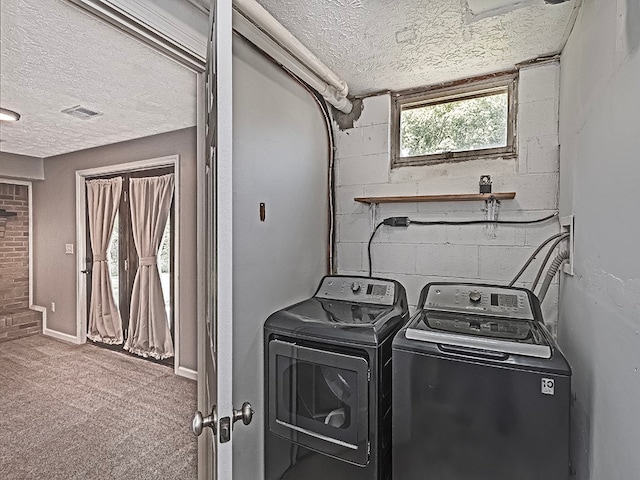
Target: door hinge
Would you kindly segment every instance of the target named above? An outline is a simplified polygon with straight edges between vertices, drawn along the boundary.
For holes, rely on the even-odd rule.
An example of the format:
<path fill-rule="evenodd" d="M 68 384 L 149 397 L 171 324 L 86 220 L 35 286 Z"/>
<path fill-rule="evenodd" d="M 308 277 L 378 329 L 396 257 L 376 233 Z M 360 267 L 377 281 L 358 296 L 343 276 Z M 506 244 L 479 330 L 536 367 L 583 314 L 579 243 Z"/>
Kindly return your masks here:
<path fill-rule="evenodd" d="M 367 381 L 370 382 L 371 380 L 371 371 L 369 368 L 367 371 Z"/>
<path fill-rule="evenodd" d="M 124 262 L 124 270 L 127 271 L 128 271 L 129 264 L 128 259 L 125 259 Z"/>
<path fill-rule="evenodd" d="M 367 443 L 367 456 L 370 456 L 371 452 L 371 443 L 369 440 Z"/>
<path fill-rule="evenodd" d="M 123 197 L 125 204 L 128 200 L 128 195 L 127 191 L 124 191 L 123 193 Z"/>

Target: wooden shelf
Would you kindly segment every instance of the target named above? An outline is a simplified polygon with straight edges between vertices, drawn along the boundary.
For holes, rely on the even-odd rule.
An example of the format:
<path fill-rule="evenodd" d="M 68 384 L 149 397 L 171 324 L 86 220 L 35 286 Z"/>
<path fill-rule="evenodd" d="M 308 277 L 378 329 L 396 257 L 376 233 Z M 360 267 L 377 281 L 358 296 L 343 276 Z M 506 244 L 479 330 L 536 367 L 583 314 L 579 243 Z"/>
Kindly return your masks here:
<path fill-rule="evenodd" d="M 499 200 L 510 200 L 515 198 L 517 192 L 504 192 L 500 193 L 480 194 L 458 194 L 410 196 L 391 196 L 369 197 L 358 197 L 354 198 L 355 201 L 368 204 L 389 203 L 433 202 L 471 201 L 481 201 L 488 200 L 493 198 Z"/>

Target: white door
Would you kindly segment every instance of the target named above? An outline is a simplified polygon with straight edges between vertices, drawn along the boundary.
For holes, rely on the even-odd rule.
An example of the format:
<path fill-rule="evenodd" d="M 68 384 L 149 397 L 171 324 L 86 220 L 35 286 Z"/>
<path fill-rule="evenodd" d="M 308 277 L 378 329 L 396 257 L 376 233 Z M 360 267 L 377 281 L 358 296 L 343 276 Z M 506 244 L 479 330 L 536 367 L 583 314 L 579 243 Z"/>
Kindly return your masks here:
<path fill-rule="evenodd" d="M 233 244 L 232 239 L 232 142 L 232 2 L 228 0 L 212 0 L 210 12 L 210 30 L 207 52 L 207 65 L 204 86 L 207 98 L 205 128 L 199 130 L 199 141 L 205 144 L 206 165 L 203 173 L 206 177 L 203 230 L 205 257 L 199 268 L 204 268 L 202 293 L 207 299 L 203 302 L 204 312 L 198 315 L 198 408 L 193 423 L 194 434 L 200 435 L 198 454 L 199 480 L 232 480 L 232 429 L 235 422 L 247 425 L 251 420 L 253 412 L 248 402 L 236 411 L 232 403 L 232 320 L 233 316 L 232 303 L 233 280 L 232 273 Z"/>

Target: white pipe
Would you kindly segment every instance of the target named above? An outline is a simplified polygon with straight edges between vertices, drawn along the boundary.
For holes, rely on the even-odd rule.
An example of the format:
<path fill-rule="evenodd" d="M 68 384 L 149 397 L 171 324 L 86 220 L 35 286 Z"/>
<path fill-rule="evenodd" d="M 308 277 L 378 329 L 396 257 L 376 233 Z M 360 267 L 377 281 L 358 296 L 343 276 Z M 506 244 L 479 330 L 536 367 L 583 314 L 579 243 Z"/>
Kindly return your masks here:
<path fill-rule="evenodd" d="M 328 84 L 307 66 L 305 65 L 287 51 L 283 50 L 281 46 L 242 14 L 238 11 L 234 11 L 233 20 L 233 29 L 253 44 L 259 48 L 323 96 L 323 98 L 337 109 L 345 113 L 350 113 L 352 109 L 352 104 L 350 100 L 338 92 L 334 86 Z"/>
<path fill-rule="evenodd" d="M 336 89 L 338 95 L 344 97 L 348 96 L 348 86 L 345 81 L 341 79 L 328 67 L 322 62 L 259 4 L 254 0 L 233 0 L 235 8 L 262 29 L 269 35 L 281 46 L 287 50 L 304 65 L 328 84 Z"/>

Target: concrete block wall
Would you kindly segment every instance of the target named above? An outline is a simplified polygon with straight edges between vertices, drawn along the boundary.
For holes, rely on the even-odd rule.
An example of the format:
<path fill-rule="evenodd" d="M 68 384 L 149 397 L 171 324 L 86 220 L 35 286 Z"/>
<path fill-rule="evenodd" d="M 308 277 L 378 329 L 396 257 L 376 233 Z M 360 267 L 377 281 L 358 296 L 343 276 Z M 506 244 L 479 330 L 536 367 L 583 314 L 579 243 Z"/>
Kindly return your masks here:
<path fill-rule="evenodd" d="M 354 197 L 472 193 L 477 193 L 480 174 L 491 174 L 494 192 L 516 191 L 516 199 L 501 202 L 499 219 L 534 219 L 553 213 L 558 209 L 559 162 L 558 119 L 559 66 L 556 61 L 521 68 L 519 77 L 517 132 L 518 156 L 514 159 L 472 160 L 456 163 L 427 166 L 390 168 L 391 95 L 387 94 L 365 98 L 363 113 L 351 129 L 341 130 L 335 124 L 336 146 L 337 273 L 366 275 L 368 271 L 367 242 L 375 224 L 389 216 L 403 216 L 423 220 L 469 220 L 486 218 L 485 202 L 458 202 L 381 204 L 374 208 L 354 201 Z M 411 225 L 407 228 L 381 226 L 372 245 L 373 275 L 396 278 L 406 287 L 410 304 L 415 307 L 421 288 L 430 281 L 466 281 L 504 284 L 509 282 L 541 241 L 559 231 L 559 222 L 551 220 L 543 224 L 520 226 L 498 226 L 493 230 L 484 226 L 425 226 Z M 543 304 L 545 318 L 554 333 L 557 319 L 558 287 L 556 278 Z M 530 287 L 543 255 L 539 256 L 517 285 Z"/>

